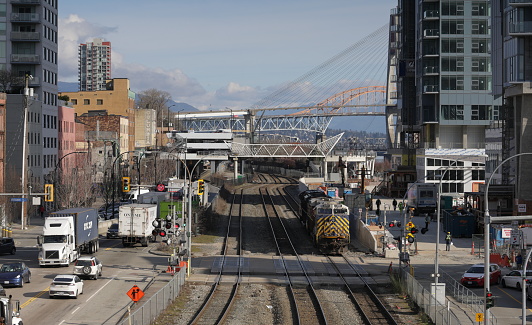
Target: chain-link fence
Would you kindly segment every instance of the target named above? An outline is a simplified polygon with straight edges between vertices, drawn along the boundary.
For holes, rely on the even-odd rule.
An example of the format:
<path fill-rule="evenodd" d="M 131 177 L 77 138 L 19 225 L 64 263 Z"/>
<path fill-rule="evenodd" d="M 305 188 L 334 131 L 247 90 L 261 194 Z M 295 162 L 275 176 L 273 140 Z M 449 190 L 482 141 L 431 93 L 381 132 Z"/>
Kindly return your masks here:
<path fill-rule="evenodd" d="M 174 275 L 169 282 L 154 295 L 141 305 L 135 308 L 132 311 L 125 315 L 121 321 L 116 324 L 119 325 L 149 325 L 169 306 L 180 293 L 181 289 L 185 282 L 186 276 L 186 268 L 181 268 L 181 270 Z"/>
<path fill-rule="evenodd" d="M 437 288 L 433 293 L 423 287 L 408 271 L 408 269 L 399 268 L 398 274 L 402 286 L 406 291 L 407 295 L 412 299 L 425 314 L 429 316 L 434 324 L 456 325 L 463 324 L 475 324 L 476 320 L 471 317 L 479 313 L 483 313 L 483 306 L 484 300 L 476 295 L 470 290 L 461 285 L 446 273 L 442 272 L 440 277 L 441 283 L 445 283 L 445 295 L 442 291 L 442 297 L 436 297 Z M 497 320 L 489 311 L 490 324 L 497 324 Z M 471 313 L 463 308 L 471 309 Z M 447 296 L 453 297 L 455 299 L 448 299 Z"/>

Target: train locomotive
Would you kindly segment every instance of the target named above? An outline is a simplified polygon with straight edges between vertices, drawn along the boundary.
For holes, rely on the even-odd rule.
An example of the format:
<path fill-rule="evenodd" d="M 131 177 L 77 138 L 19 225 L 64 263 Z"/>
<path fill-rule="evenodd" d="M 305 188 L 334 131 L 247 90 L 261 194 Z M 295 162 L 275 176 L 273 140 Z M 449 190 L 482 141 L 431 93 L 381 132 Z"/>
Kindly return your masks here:
<path fill-rule="evenodd" d="M 301 218 L 312 238 L 314 245 L 324 253 L 329 254 L 338 254 L 346 251 L 350 242 L 349 223 L 349 210 L 347 206 L 341 203 L 339 199 L 328 197 L 324 192 L 322 196 L 317 191 L 306 191 L 300 194 L 301 206 Z"/>

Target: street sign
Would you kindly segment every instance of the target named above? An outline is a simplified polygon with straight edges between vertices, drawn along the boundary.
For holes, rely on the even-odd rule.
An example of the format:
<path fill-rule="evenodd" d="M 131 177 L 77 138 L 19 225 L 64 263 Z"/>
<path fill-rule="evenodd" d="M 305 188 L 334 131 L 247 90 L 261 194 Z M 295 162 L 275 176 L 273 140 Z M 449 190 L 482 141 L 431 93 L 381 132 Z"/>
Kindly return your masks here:
<path fill-rule="evenodd" d="M 526 204 L 518 204 L 518 212 L 521 213 L 526 213 Z"/>
<path fill-rule="evenodd" d="M 26 202 L 27 200 L 27 198 L 11 198 L 11 201 L 14 202 Z"/>
<path fill-rule="evenodd" d="M 158 184 L 157 187 L 157 191 L 164 191 L 165 189 L 165 185 L 163 184 Z"/>
<path fill-rule="evenodd" d="M 144 292 L 136 285 L 134 285 L 127 293 L 127 294 L 131 299 L 133 301 L 136 303 L 137 302 L 144 296 Z"/>
<path fill-rule="evenodd" d="M 484 320 L 484 314 L 482 313 L 476 313 L 476 321 L 479 322 L 483 322 Z"/>

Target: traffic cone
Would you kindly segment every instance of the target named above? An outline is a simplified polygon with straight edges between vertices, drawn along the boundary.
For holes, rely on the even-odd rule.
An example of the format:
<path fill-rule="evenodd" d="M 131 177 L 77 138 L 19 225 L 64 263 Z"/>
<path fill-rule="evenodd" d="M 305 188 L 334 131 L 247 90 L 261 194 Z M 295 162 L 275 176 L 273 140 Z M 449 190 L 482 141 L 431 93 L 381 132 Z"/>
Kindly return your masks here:
<path fill-rule="evenodd" d="M 475 254 L 474 250 L 475 252 L 474 248 L 475 244 L 474 246 L 474 240 L 472 243 L 471 255 L 474 255 Z"/>

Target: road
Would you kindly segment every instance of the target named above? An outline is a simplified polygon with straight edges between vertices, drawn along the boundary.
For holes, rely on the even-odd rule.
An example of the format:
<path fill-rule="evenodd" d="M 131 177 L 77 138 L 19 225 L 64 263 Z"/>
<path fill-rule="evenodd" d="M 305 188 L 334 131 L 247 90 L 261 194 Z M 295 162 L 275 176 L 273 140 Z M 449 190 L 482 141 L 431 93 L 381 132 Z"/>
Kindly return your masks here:
<path fill-rule="evenodd" d="M 131 304 L 131 299 L 125 294 L 134 284 L 147 292 L 153 294 L 158 286 L 152 284 L 158 282 L 154 278 L 160 279 L 160 274 L 167 264 L 167 257 L 151 253 L 159 243 L 153 243 L 148 247 L 139 246 L 123 248 L 120 239 L 110 239 L 100 236 L 100 250 L 95 254 L 103 263 L 103 275 L 97 280 L 84 279 L 84 293 L 76 299 L 68 298 L 49 299 L 48 288 L 56 274 L 72 274 L 72 267 L 39 267 L 37 259 L 38 251 L 36 244 L 36 237 L 42 227 L 35 225 L 26 230 L 14 230 L 13 234 L 17 247 L 17 254 L 2 256 L 2 262 L 23 261 L 29 266 L 32 273 L 31 283 L 27 283 L 21 288 L 6 288 L 6 293 L 21 302 L 21 315 L 25 325 L 42 324 L 115 324 L 127 310 L 127 306 Z M 146 295 L 139 303 L 145 301 L 150 296 Z"/>

